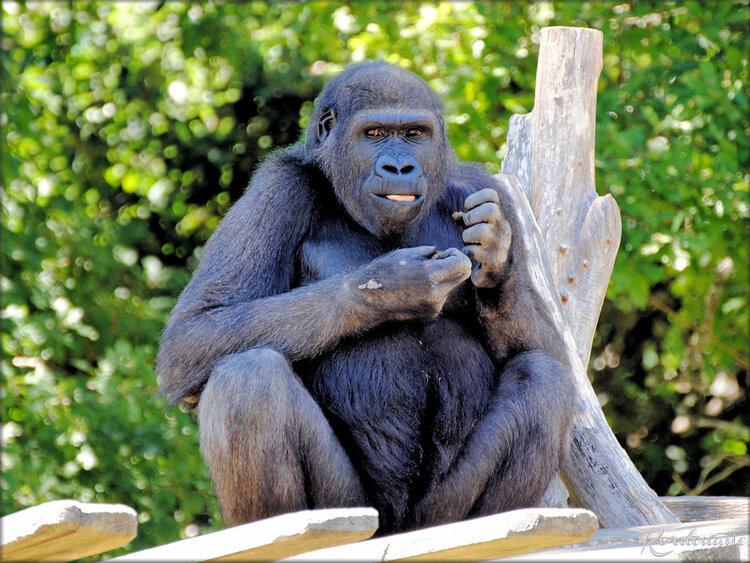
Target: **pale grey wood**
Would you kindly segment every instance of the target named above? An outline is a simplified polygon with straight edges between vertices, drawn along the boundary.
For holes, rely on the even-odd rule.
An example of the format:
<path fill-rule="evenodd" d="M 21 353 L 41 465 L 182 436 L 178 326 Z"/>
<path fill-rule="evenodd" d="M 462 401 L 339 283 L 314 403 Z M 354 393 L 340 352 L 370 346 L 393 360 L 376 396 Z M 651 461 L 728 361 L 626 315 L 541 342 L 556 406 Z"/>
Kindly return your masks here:
<path fill-rule="evenodd" d="M 678 561 L 748 561 L 750 540 L 747 517 L 729 519 L 624 528 L 612 528 L 600 529 L 588 540 L 577 545 L 544 550 L 533 554 L 510 557 L 503 561 L 634 561 L 639 560 Z"/>
<path fill-rule="evenodd" d="M 542 236 L 520 183 L 515 176 L 497 175 L 497 188 L 501 197 L 510 202 L 520 232 L 512 234 L 521 244 L 523 259 L 518 261 L 526 271 L 532 290 L 536 292 L 559 330 L 566 345 L 578 395 L 573 430 L 574 439 L 571 452 L 564 461 L 562 475 L 574 501 L 596 513 L 603 527 L 618 527 L 659 523 L 677 522 L 676 518 L 666 509 L 642 478 L 612 433 L 605 419 L 576 350 L 574 339 L 565 319 L 548 263 Z"/>
<path fill-rule="evenodd" d="M 596 87 L 602 64 L 602 33 L 596 30 L 564 27 L 542 28 L 536 83 L 534 108 L 530 114 L 511 117 L 507 141 L 508 151 L 501 168 L 502 173 L 516 176 L 520 181 L 541 231 L 553 279 L 582 363 L 587 367 L 594 333 L 621 237 L 621 225 L 618 206 L 610 195 L 598 197 L 595 188 L 594 167 Z"/>
<path fill-rule="evenodd" d="M 665 506 L 682 522 L 689 522 L 736 518 L 744 518 L 750 521 L 750 499 L 746 497 L 719 496 L 715 497 L 701 496 L 681 496 L 679 497 L 659 497 Z"/>
<path fill-rule="evenodd" d="M 596 30 L 562 27 L 541 29 L 534 108 L 529 115 L 511 117 L 507 155 L 502 165 L 503 173 L 521 179 L 514 197 L 526 200 L 531 215 L 522 223 L 528 227 L 521 236 L 526 241 L 534 241 L 537 260 L 526 265 L 530 271 L 536 270 L 537 290 L 544 295 L 565 333 L 579 395 L 572 450 L 563 465 L 561 475 L 574 504 L 592 509 L 598 516 L 602 526 L 628 526 L 678 522 L 643 480 L 607 424 L 586 373 L 594 332 L 616 256 L 621 234 L 619 211 L 612 196 L 598 197 L 595 190 L 594 166 L 596 89 L 602 65 L 602 33 Z M 560 505 L 566 500 L 554 480 L 544 499 L 546 505 Z"/>
<path fill-rule="evenodd" d="M 564 508 L 568 508 L 569 494 L 567 488 L 559 475 L 555 475 L 546 490 L 539 504 L 541 507 Z"/>
<path fill-rule="evenodd" d="M 125 505 L 113 504 L 84 503 L 72 500 L 58 500 L 31 507 L 3 517 L 0 521 L 1 538 L 0 557 L 3 561 L 70 561 L 84 557 L 99 554 L 123 546 L 137 535 L 137 516 L 135 510 Z"/>
<path fill-rule="evenodd" d="M 289 562 L 336 561 L 480 561 L 522 553 L 527 553 L 550 547 L 582 542 L 591 537 L 598 527 L 597 519 L 592 512 L 581 509 L 536 508 L 517 510 L 490 516 L 389 536 L 348 545 L 311 552 L 284 560 Z"/>
<path fill-rule="evenodd" d="M 186 563 L 208 561 L 271 561 L 322 548 L 360 541 L 371 537 L 378 528 L 378 512 L 371 508 L 336 508 L 290 513 L 163 545 L 118 557 L 109 561 L 177 561 Z"/>
<path fill-rule="evenodd" d="M 530 203 L 532 199 L 532 184 L 533 138 L 532 116 L 533 108 L 531 113 L 525 114 L 513 114 L 509 120 L 509 127 L 506 139 L 506 155 L 501 164 L 501 173 L 514 176 L 518 179 Z"/>

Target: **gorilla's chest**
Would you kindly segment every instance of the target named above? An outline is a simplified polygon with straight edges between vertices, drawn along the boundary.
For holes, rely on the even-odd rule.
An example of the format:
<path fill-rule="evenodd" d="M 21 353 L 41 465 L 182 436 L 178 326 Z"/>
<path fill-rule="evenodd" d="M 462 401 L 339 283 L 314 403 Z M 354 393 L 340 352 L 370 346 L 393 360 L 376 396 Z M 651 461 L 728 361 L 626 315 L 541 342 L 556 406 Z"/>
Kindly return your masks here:
<path fill-rule="evenodd" d="M 298 364 L 295 368 L 324 410 L 356 466 L 368 475 L 387 458 L 401 468 L 390 467 L 390 472 L 404 472 L 400 477 L 406 487 L 426 471 L 445 469 L 466 439 L 476 421 L 485 411 L 495 383 L 495 366 L 484 348 L 471 285 L 467 281 L 452 291 L 438 318 L 423 322 L 385 322 L 367 333 L 347 338 L 331 350 L 312 360 Z M 298 254 L 299 281 L 304 284 L 355 270 L 387 251 L 371 240 L 353 233 L 331 235 L 329 230 L 327 236 L 318 236 L 303 243 Z M 408 246 L 433 245 L 442 250 L 451 246 L 460 247 L 461 243 L 452 231 L 447 229 L 441 232 L 423 233 Z"/>
<path fill-rule="evenodd" d="M 325 237 L 317 237 L 304 242 L 301 247 L 298 256 L 300 283 L 302 285 L 331 277 L 342 273 L 351 272 L 375 258 L 378 254 L 378 250 L 374 244 L 368 241 L 358 241 L 356 235 L 351 235 L 343 240 L 335 240 Z"/>

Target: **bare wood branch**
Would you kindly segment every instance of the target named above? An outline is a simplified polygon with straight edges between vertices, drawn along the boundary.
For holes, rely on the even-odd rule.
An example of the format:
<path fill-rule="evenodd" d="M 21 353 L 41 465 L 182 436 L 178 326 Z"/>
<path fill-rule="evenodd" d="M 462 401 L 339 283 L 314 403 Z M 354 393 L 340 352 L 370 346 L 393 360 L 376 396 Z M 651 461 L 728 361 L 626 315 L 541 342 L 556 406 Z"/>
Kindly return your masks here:
<path fill-rule="evenodd" d="M 512 116 L 508 137 L 508 153 L 502 165 L 502 172 L 519 178 L 541 231 L 549 263 L 561 303 L 583 365 L 587 367 L 594 333 L 621 237 L 619 209 L 611 196 L 598 197 L 595 190 L 594 169 L 596 86 L 601 67 L 602 35 L 599 31 L 580 28 L 555 27 L 542 29 L 534 107 L 531 114 Z"/>

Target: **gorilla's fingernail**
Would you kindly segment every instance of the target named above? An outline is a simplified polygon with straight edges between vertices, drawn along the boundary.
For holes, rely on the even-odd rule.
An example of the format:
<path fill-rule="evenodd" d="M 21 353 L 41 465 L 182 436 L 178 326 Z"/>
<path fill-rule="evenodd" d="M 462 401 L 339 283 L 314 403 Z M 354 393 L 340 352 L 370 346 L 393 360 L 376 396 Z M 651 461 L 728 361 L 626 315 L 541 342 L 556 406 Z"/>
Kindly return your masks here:
<path fill-rule="evenodd" d="M 451 216 L 454 222 L 461 223 L 463 222 L 463 219 L 466 214 L 465 212 L 459 211 L 454 211 Z"/>

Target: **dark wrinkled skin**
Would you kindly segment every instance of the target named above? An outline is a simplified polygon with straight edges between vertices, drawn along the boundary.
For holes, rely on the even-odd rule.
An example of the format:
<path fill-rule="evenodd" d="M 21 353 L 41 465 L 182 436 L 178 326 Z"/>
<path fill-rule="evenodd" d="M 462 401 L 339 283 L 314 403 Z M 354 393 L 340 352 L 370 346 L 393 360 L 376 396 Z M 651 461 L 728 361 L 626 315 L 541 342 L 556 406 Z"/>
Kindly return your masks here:
<path fill-rule="evenodd" d="M 256 171 L 246 193 L 229 212 L 206 245 L 194 276 L 180 297 L 164 333 L 156 364 L 163 392 L 173 400 L 199 401 L 200 443 L 228 526 L 307 508 L 370 505 L 379 509 L 382 534 L 535 505 L 548 485 L 568 447 L 574 398 L 560 334 L 519 266 L 526 260 L 497 180 L 473 164 L 455 162 L 446 138 L 440 100 L 420 78 L 380 62 L 353 66 L 332 80 L 317 101 L 305 140 L 271 155 Z"/>

